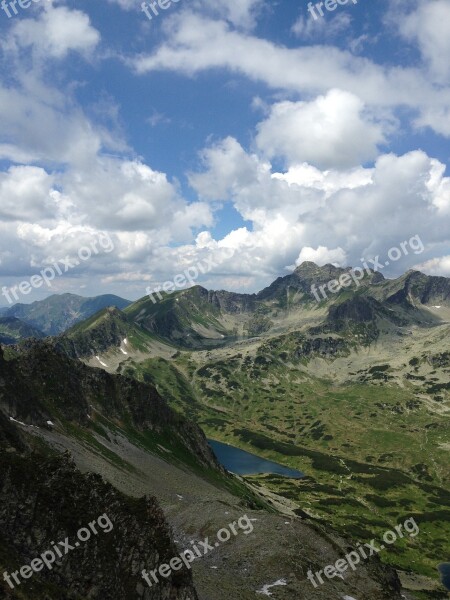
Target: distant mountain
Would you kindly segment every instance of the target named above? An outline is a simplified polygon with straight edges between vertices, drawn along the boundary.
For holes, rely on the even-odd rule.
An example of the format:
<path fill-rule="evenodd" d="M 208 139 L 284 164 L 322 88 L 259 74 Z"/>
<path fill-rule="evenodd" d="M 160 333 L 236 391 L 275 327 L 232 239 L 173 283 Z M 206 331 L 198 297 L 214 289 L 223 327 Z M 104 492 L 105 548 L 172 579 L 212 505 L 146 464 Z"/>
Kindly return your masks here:
<path fill-rule="evenodd" d="M 386 280 L 385 284 L 380 289 L 382 299 L 391 304 L 399 304 L 408 307 L 422 305 L 428 305 L 450 306 L 450 279 L 444 277 L 428 276 L 420 272 L 411 270 L 397 279 L 393 280 Z"/>
<path fill-rule="evenodd" d="M 0 317 L 0 344 L 8 345 L 11 344 L 15 344 L 20 341 L 27 338 L 35 338 L 40 339 L 45 337 L 44 333 L 38 329 L 14 317 Z"/>
<path fill-rule="evenodd" d="M 43 300 L 34 302 L 30 304 L 17 304 L 8 309 L 4 316 L 15 317 L 48 335 L 58 335 L 80 321 L 87 319 L 100 310 L 109 306 L 115 306 L 121 310 L 129 305 L 130 301 L 111 294 L 88 298 L 68 293 L 60 295 L 53 295 Z"/>
<path fill-rule="evenodd" d="M 138 350 L 147 351 L 154 338 L 150 332 L 143 328 L 118 308 L 109 307 L 99 311 L 88 319 L 77 324 L 55 339 L 56 346 L 72 357 L 85 358 L 105 352 L 112 347 L 120 348 L 124 344 L 124 340 L 128 341 Z"/>
<path fill-rule="evenodd" d="M 330 264 L 320 267 L 311 262 L 303 262 L 293 273 L 277 279 L 269 286 L 256 294 L 242 294 L 223 291 L 211 291 L 199 286 L 171 294 L 164 294 L 161 299 L 145 297 L 129 305 L 124 311 L 128 318 L 144 329 L 178 346 L 198 349 L 225 345 L 233 340 L 263 335 L 269 332 L 287 330 L 309 320 L 313 323 L 319 319 L 320 311 L 325 310 L 329 315 L 326 322 L 326 331 L 342 332 L 346 327 L 354 336 L 354 329 L 363 322 L 367 334 L 370 321 L 370 339 L 374 338 L 382 321 L 384 328 L 403 327 L 410 323 L 422 326 L 437 324 L 440 316 L 430 311 L 434 307 L 450 307 L 450 280 L 443 277 L 430 277 L 418 272 L 412 271 L 395 280 L 386 280 L 381 273 L 373 271 L 362 273 L 363 277 L 356 282 L 350 278 L 351 268 L 337 268 Z M 329 291 L 328 284 L 343 277 L 349 284 L 336 292 Z M 322 285 L 324 292 L 317 292 Z"/>
<path fill-rule="evenodd" d="M 126 308 L 124 312 L 130 319 L 140 326 L 153 333 L 164 338 L 171 343 L 187 347 L 208 346 L 216 345 L 232 334 L 232 332 L 220 318 L 226 313 L 236 314 L 238 309 L 235 298 L 243 299 L 243 303 L 250 311 L 253 307 L 252 302 L 248 301 L 249 296 L 222 292 L 210 292 L 200 286 L 195 286 L 187 290 L 164 296 L 162 300 L 154 302 L 149 298 L 145 297 Z"/>

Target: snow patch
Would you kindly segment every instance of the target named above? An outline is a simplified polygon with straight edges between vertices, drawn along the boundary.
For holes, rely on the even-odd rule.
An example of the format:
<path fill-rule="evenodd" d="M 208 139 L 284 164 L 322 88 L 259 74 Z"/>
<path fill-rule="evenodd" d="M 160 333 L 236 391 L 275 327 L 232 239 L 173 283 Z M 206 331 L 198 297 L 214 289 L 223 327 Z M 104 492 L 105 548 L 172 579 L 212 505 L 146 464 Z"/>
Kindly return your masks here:
<path fill-rule="evenodd" d="M 126 346 L 128 344 L 128 340 L 126 337 L 123 341 L 123 342 Z"/>
<path fill-rule="evenodd" d="M 54 426 L 54 423 L 52 421 L 48 420 L 46 421 L 47 425 L 52 426 Z"/>
<path fill-rule="evenodd" d="M 285 586 L 287 585 L 287 581 L 285 579 L 281 579 L 275 582 L 276 583 L 264 585 L 262 589 L 255 592 L 258 594 L 260 594 L 268 596 L 272 596 L 273 594 L 269 590 L 270 588 L 278 586 Z"/>
<path fill-rule="evenodd" d="M 124 351 L 121 347 L 120 350 L 124 355 L 128 355 L 128 354 L 125 350 Z"/>
<path fill-rule="evenodd" d="M 342 600 L 356 600 L 356 599 L 350 596 L 346 595 L 342 597 Z"/>
<path fill-rule="evenodd" d="M 440 306 L 433 306 L 433 308 L 439 309 L 443 307 Z"/>
<path fill-rule="evenodd" d="M 107 367 L 108 367 L 108 365 L 102 361 L 99 357 L 100 356 L 95 356 L 95 357 L 99 362 L 102 366 Z"/>
<path fill-rule="evenodd" d="M 10 416 L 10 421 L 11 421 L 15 422 L 24 426 L 28 426 L 26 424 L 22 422 L 17 420 Z"/>

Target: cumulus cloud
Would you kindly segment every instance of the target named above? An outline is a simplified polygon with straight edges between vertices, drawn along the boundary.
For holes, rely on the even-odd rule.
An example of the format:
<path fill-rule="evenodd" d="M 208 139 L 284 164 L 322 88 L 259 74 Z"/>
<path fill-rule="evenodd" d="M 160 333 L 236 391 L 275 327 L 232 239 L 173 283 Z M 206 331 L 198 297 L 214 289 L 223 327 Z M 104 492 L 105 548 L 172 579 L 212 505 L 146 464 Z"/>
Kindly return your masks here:
<path fill-rule="evenodd" d="M 100 34 L 91 24 L 88 15 L 78 10 L 72 10 L 64 6 L 56 7 L 51 4 L 47 4 L 37 18 L 22 18 L 15 24 L 3 45 L 3 47 L 9 50 L 32 47 L 36 57 L 62 59 L 71 51 L 90 53 L 100 41 Z"/>
<path fill-rule="evenodd" d="M 430 0 L 428 13 L 419 1 L 403 25 L 403 36 L 419 46 L 432 77 L 422 65 L 415 68 L 382 65 L 331 46 L 284 47 L 250 33 L 267 4 L 259 0 L 195 0 L 166 15 L 154 50 L 129 61 L 140 74 L 162 69 L 191 76 L 217 67 L 264 83 L 279 94 L 273 106 L 263 103 L 267 111 L 246 148 L 231 135 L 207 145 L 199 155 L 198 167 L 187 175 L 194 194 L 184 197 L 180 183 L 149 164 L 130 149 L 120 133 L 92 121 L 79 106 L 70 88 L 61 84 L 59 66 L 74 53 L 90 58 L 101 39 L 85 13 L 49 3 L 40 11 L 13 23 L 2 45 L 9 61 L 7 80 L 0 86 L 0 157 L 9 161 L 0 174 L 0 274 L 13 283 L 54 259 L 73 255 L 106 228 L 114 242 L 114 252 L 88 261 L 70 274 L 81 285 L 92 279 L 111 290 L 135 297 L 144 295 L 145 287 L 166 281 L 189 266 L 211 256 L 218 266 L 198 282 L 208 286 L 255 291 L 294 264 L 308 259 L 321 264 L 359 265 L 361 257 L 372 258 L 418 234 L 427 248 L 421 264 L 431 273 L 447 273 L 450 214 L 450 178 L 445 176 L 445 165 L 423 151 L 387 154 L 383 147 L 395 126 L 392 115 L 397 107 L 409 107 L 416 127 L 432 126 L 439 133 L 450 135 L 449 114 L 450 90 L 445 87 L 446 67 L 438 61 L 444 46 L 432 41 L 433 24 L 442 17 L 442 1 Z M 219 236 L 212 235 L 216 208 L 230 203 L 245 223 Z M 417 265 L 413 254 L 396 263 L 397 274 Z M 55 281 L 54 292 L 70 288 L 69 277 Z M 126 10 L 137 4 L 123 0 L 113 0 Z M 56 72 L 53 80 L 48 77 L 50 65 Z M 59 90 L 49 82 L 58 80 Z"/>
<path fill-rule="evenodd" d="M 450 81 L 450 64 L 448 58 L 450 54 L 450 3 L 446 0 L 420 0 L 412 10 L 410 6 L 404 11 L 397 11 L 392 17 L 397 21 L 400 33 L 408 40 L 417 44 L 430 73 L 437 82 L 447 85 Z"/>
<path fill-rule="evenodd" d="M 187 202 L 180 193 L 178 182 L 169 180 L 166 174 L 152 168 L 128 149 L 127 145 L 115 131 L 93 123 L 79 106 L 70 88 L 56 87 L 48 75 L 49 59 L 59 59 L 53 65 L 56 71 L 72 50 L 85 55 L 93 49 L 100 39 L 85 13 L 49 4 L 35 16 L 13 23 L 3 45 L 9 68 L 8 82 L 0 84 L 0 154 L 9 164 L 0 174 L 0 274 L 8 279 L 4 283 L 16 283 L 18 278 L 32 274 L 53 260 L 76 255 L 79 248 L 86 245 L 106 229 L 114 239 L 114 252 L 85 262 L 55 284 L 54 291 L 63 291 L 65 286 L 70 287 L 70 278 L 87 278 L 95 274 L 112 277 L 121 271 L 138 273 L 141 281 L 162 262 L 158 253 L 160 248 L 193 240 L 196 229 L 213 226 L 212 207 L 203 202 Z"/>
<path fill-rule="evenodd" d="M 446 255 L 438 258 L 431 259 L 423 263 L 416 264 L 414 268 L 429 275 L 439 276 L 450 277 L 450 255 Z"/>
<path fill-rule="evenodd" d="M 190 177 L 191 184 L 205 195 L 208 191 L 214 197 L 214 179 L 219 182 L 221 196 L 228 190 L 229 199 L 244 218 L 252 221 L 253 229 L 241 228 L 227 235 L 224 240 L 239 251 L 239 266 L 259 265 L 262 273 L 273 268 L 274 273 L 299 259 L 359 266 L 362 256 L 366 259 L 386 255 L 388 250 L 418 234 L 431 253 L 432 248 L 447 241 L 450 222 L 448 210 L 450 199 L 449 178 L 445 176 L 445 166 L 422 151 L 413 151 L 400 156 L 393 154 L 380 155 L 372 168 L 357 167 L 338 171 L 331 169 L 324 171 L 305 163 L 291 167 L 285 172 L 275 172 L 262 156 L 246 153 L 236 140 L 229 138 L 204 151 L 204 171 Z M 416 256 L 408 256 L 394 266 L 399 270 L 390 274 L 399 274 L 415 264 Z M 267 248 L 271 248 L 272 256 L 268 257 Z"/>
<path fill-rule="evenodd" d="M 418 110 L 423 124 L 431 127 L 437 132 L 446 135 L 448 124 L 440 124 L 437 119 L 423 119 L 424 111 L 437 111 L 448 109 L 450 102 L 450 87 L 435 86 L 426 69 L 408 67 L 379 65 L 369 59 L 357 56 L 348 51 L 331 46 L 319 45 L 288 48 L 243 32 L 236 31 L 227 22 L 210 19 L 189 12 L 184 14 L 176 14 L 166 20 L 165 37 L 159 46 L 149 54 L 142 54 L 129 60 L 129 64 L 140 74 L 156 71 L 172 71 L 190 76 L 209 70 L 220 68 L 243 75 L 254 81 L 263 82 L 271 88 L 299 94 L 325 94 L 332 88 L 342 89 L 360 98 L 367 106 L 390 108 L 405 106 Z"/>
<path fill-rule="evenodd" d="M 11 166 L 7 172 L 0 173 L 0 218 L 9 221 L 27 221 L 34 219 L 52 219 L 58 202 L 58 194 L 53 188 L 53 178 L 43 168 L 23 166 Z"/>
<path fill-rule="evenodd" d="M 269 117 L 259 125 L 256 140 L 258 148 L 271 157 L 282 157 L 290 164 L 305 162 L 324 168 L 346 168 L 360 164 L 376 157 L 378 153 L 378 146 L 385 141 L 382 126 L 375 123 L 364 111 L 364 104 L 357 96 L 345 91 L 334 89 L 310 102 L 280 102 L 272 106 Z"/>
<path fill-rule="evenodd" d="M 336 266 L 340 266 L 346 263 L 346 252 L 341 248 L 329 249 L 324 246 L 320 246 L 317 248 L 305 247 L 301 250 L 300 254 L 295 263 L 296 267 L 306 261 L 313 262 L 320 266 L 331 263 Z"/>

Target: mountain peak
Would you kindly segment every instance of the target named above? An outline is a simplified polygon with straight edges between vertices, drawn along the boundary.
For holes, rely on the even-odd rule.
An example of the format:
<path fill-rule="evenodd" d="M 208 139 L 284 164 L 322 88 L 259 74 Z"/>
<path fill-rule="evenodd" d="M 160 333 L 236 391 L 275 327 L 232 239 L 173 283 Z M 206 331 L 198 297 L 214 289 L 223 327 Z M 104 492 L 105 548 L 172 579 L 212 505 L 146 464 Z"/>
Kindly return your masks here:
<path fill-rule="evenodd" d="M 319 268 L 317 264 L 311 261 L 303 261 L 301 264 L 296 267 L 295 271 L 297 271 L 314 268 Z"/>
<path fill-rule="evenodd" d="M 309 278 L 313 276 L 317 277 L 324 276 L 332 278 L 338 276 L 348 270 L 341 267 L 338 267 L 332 264 L 328 263 L 322 266 L 320 266 L 315 263 L 311 261 L 303 261 L 300 265 L 296 267 L 293 274 L 297 276 Z"/>

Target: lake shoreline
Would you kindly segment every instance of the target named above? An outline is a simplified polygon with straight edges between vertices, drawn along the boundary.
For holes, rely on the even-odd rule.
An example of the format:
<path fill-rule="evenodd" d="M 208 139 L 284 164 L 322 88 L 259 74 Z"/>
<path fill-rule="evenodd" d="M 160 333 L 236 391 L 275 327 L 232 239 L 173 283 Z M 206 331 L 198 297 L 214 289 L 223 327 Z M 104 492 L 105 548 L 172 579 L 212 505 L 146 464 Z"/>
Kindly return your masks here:
<path fill-rule="evenodd" d="M 306 476 L 303 472 L 269 460 L 230 444 L 212 439 L 207 439 L 208 443 L 213 450 L 219 462 L 229 471 L 238 475 L 243 476 L 269 474 L 278 475 L 288 478 L 295 479 L 301 479 Z"/>

